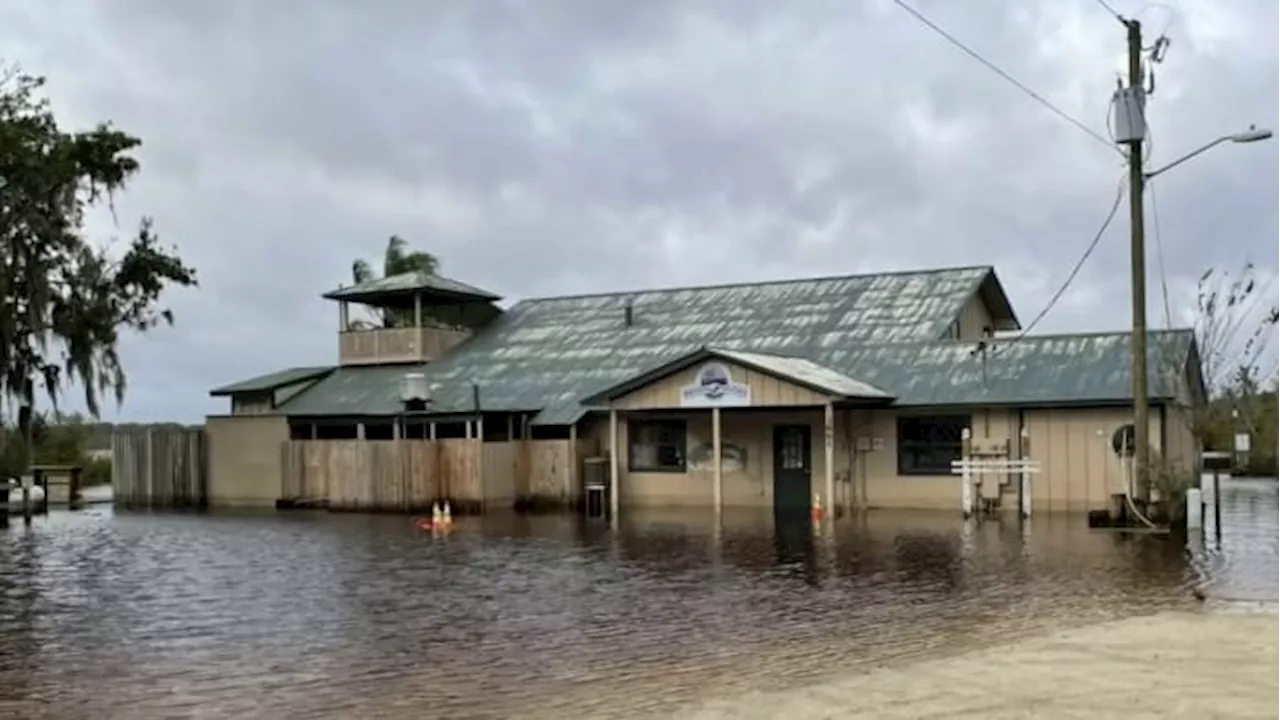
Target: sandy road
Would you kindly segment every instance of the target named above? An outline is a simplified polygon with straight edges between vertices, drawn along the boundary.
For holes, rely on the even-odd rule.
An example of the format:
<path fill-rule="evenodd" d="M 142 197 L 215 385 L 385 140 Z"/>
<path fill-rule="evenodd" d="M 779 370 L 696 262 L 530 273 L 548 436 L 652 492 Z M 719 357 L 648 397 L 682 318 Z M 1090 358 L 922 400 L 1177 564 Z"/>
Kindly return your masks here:
<path fill-rule="evenodd" d="M 1280 617 L 1273 611 L 1253 614 L 1165 613 L 1096 625 L 952 657 L 837 678 L 807 688 L 712 700 L 684 716 L 697 720 L 771 718 L 798 720 L 825 718 L 1089 718 L 1093 720 L 1108 718 L 1233 718 L 1278 718 Z"/>

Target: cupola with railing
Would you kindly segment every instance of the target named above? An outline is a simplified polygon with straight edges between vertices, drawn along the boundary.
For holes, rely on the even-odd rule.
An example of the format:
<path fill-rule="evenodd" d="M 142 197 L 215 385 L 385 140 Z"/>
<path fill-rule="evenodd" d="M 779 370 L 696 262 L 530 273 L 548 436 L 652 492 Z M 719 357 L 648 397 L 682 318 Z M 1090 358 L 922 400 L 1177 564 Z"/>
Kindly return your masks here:
<path fill-rule="evenodd" d="M 503 312 L 496 304 L 500 297 L 484 290 L 428 272 L 413 271 L 380 278 L 331 291 L 322 297 L 339 303 L 339 365 L 348 366 L 431 362 L 440 358 Z"/>

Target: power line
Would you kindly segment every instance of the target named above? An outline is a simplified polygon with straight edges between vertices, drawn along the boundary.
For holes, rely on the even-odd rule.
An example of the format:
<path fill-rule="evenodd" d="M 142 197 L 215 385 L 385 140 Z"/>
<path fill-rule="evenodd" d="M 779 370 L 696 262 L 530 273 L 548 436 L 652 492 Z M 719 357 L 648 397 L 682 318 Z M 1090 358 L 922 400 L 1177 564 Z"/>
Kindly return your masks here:
<path fill-rule="evenodd" d="M 1127 176 L 1121 178 L 1118 184 L 1116 197 L 1103 223 L 1082 255 L 1076 263 L 1064 282 L 1051 298 L 1049 302 L 1021 332 L 1012 340 L 1016 341 L 1025 338 L 1034 328 L 1053 308 L 1070 286 L 1086 262 L 1096 249 L 1105 233 L 1114 219 L 1117 213 L 1124 195 L 1125 183 Z"/>
<path fill-rule="evenodd" d="M 1124 22 L 1124 17 L 1117 11 L 1105 0 L 1096 0 L 1097 4 L 1099 5 L 1110 14 L 1114 16 L 1118 21 Z"/>
<path fill-rule="evenodd" d="M 1154 237 L 1157 251 L 1157 260 L 1160 277 L 1160 282 L 1166 329 L 1171 329 L 1173 325 L 1165 260 L 1165 255 L 1162 240 L 1160 220 L 1155 184 L 1149 178 L 1147 190 L 1151 200 Z"/>
<path fill-rule="evenodd" d="M 958 48 L 985 66 L 1060 117 L 1078 128 L 1100 143 L 1112 150 L 1119 152 L 1117 148 L 1103 136 L 1056 106 L 1048 100 L 972 49 L 930 20 L 903 0 L 892 0 L 895 4 L 950 42 Z"/>

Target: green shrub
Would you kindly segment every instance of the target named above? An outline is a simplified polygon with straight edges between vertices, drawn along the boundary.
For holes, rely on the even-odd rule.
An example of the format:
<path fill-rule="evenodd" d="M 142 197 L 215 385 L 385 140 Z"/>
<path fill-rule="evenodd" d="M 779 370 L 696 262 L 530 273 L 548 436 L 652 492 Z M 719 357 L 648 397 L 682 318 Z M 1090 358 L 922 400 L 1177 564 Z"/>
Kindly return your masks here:
<path fill-rule="evenodd" d="M 87 461 L 84 465 L 81 480 L 82 486 L 90 486 L 110 484 L 112 479 L 112 460 L 104 458 L 95 458 Z"/>

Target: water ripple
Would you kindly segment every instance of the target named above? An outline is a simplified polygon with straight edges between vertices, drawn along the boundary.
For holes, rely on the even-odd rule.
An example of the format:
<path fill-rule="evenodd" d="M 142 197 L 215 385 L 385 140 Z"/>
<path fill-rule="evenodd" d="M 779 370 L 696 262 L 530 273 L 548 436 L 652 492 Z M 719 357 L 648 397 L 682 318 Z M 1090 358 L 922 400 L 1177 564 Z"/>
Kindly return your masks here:
<path fill-rule="evenodd" d="M 567 517 L 464 518 L 448 538 L 424 537 L 403 517 L 313 514 L 207 515 L 114 514 L 108 510 L 58 514 L 0 532 L 0 715 L 33 718 L 177 717 L 366 718 L 659 717 L 707 696 L 790 687 L 827 676 L 955 653 L 1055 628 L 1197 604 L 1190 591 L 1200 587 L 1213 607 L 1275 606 L 1277 583 L 1277 485 L 1266 481 L 1232 481 L 1224 488 L 1224 532 L 1220 547 L 1212 530 L 1186 548 L 1166 539 L 1089 531 L 1081 517 L 1041 516 L 1025 527 L 1015 520 L 967 526 L 951 513 L 877 512 L 815 533 L 809 526 L 777 528 L 757 513 L 727 513 L 719 528 L 702 512 L 630 512 L 619 531 Z"/>

